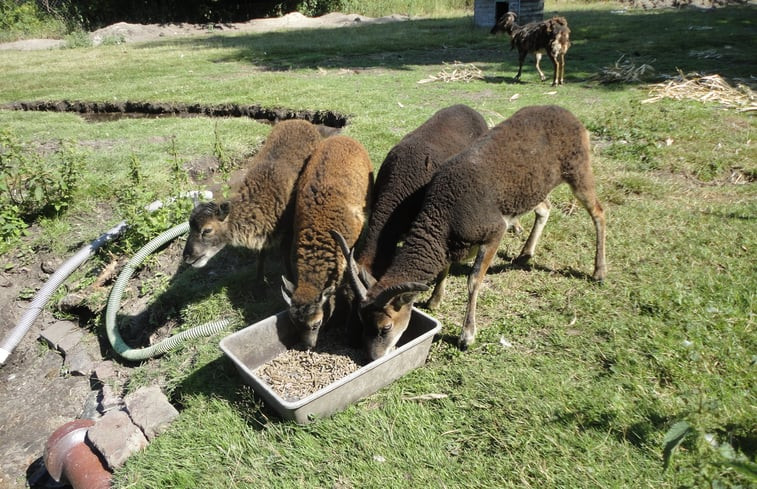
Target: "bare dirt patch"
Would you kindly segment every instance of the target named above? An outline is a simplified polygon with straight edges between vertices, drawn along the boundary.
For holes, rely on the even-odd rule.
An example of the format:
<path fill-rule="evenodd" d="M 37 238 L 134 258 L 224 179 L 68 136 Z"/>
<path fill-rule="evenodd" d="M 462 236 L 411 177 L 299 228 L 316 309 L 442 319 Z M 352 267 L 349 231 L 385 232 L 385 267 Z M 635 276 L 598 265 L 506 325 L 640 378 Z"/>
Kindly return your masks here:
<path fill-rule="evenodd" d="M 121 22 L 93 31 L 89 36 L 95 46 L 104 43 L 138 43 L 176 38 L 225 34 L 260 33 L 285 30 L 346 27 L 370 24 L 376 24 L 408 20 L 406 15 L 394 15 L 377 18 L 367 17 L 355 14 L 333 13 L 318 17 L 308 17 L 296 12 L 276 18 L 253 19 L 244 23 L 202 24 L 177 23 L 173 24 L 134 24 Z M 0 44 L 0 50 L 30 50 L 59 48 L 65 46 L 65 41 L 56 39 L 30 39 Z"/>

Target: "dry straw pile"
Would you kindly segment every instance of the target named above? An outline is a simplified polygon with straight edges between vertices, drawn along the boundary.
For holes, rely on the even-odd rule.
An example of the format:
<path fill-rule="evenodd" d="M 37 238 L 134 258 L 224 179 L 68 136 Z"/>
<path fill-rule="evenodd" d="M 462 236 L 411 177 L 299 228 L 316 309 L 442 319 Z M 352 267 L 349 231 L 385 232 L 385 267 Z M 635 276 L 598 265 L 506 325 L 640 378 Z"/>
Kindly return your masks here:
<path fill-rule="evenodd" d="M 753 92 L 747 85 L 739 84 L 735 88 L 730 85 L 718 74 L 705 76 L 695 73 L 684 75 L 680 70 L 678 76 L 659 84 L 652 85 L 650 91 L 650 98 L 643 100 L 642 103 L 653 103 L 665 98 L 680 100 L 697 100 L 701 102 L 712 102 L 717 103 L 726 108 L 736 110 L 740 112 L 750 112 L 757 111 L 757 103 Z"/>
<path fill-rule="evenodd" d="M 454 61 L 451 65 L 445 62 L 444 65 L 448 67 L 443 69 L 437 74 L 416 82 L 420 84 L 438 81 L 449 82 L 462 81 L 466 83 L 478 79 L 483 79 L 484 75 L 482 71 L 473 64 L 464 64 L 458 61 Z"/>
<path fill-rule="evenodd" d="M 647 63 L 642 63 L 638 65 L 633 61 L 628 59 L 624 59 L 626 55 L 622 55 L 612 66 L 607 66 L 602 68 L 599 73 L 594 76 L 593 79 L 605 84 L 614 83 L 629 83 L 640 82 L 645 74 L 655 72 L 651 64 L 654 60 Z"/>

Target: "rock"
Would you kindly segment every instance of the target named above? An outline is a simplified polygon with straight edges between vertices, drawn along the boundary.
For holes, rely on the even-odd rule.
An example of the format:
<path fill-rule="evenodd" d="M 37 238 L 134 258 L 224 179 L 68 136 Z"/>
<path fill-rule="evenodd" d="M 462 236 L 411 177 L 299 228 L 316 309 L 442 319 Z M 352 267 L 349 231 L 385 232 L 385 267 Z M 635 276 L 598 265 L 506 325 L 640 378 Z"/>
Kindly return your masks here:
<path fill-rule="evenodd" d="M 112 387 L 108 384 L 104 384 L 101 390 L 101 394 L 99 397 L 99 411 L 102 413 L 106 413 L 114 409 L 120 409 L 123 405 L 123 401 L 119 395 L 115 393 Z"/>
<path fill-rule="evenodd" d="M 104 383 L 111 379 L 117 377 L 117 372 L 112 361 L 107 360 L 99 363 L 94 367 L 93 376 L 95 380 L 99 381 L 100 383 Z"/>
<path fill-rule="evenodd" d="M 81 341 L 83 334 L 78 326 L 69 321 L 57 321 L 40 332 L 40 337 L 46 341 L 50 346 L 64 353 L 72 351 L 75 346 Z"/>
<path fill-rule="evenodd" d="M 126 405 L 127 410 L 133 421 L 142 429 L 148 440 L 152 441 L 155 437 L 166 429 L 179 413 L 168 400 L 159 387 L 154 386 L 142 388 L 126 396 L 124 400 Z"/>
<path fill-rule="evenodd" d="M 114 410 L 108 412 L 101 418 L 87 432 L 87 440 L 97 449 L 111 469 L 115 469 L 121 467 L 131 455 L 143 449 L 148 445 L 148 441 L 140 429 L 131 420 L 128 414 L 122 410 Z"/>
<path fill-rule="evenodd" d="M 76 375 L 80 375 L 89 376 L 94 368 L 94 363 L 91 357 L 81 343 L 80 343 L 65 355 L 64 366 L 67 367 L 69 373 Z"/>

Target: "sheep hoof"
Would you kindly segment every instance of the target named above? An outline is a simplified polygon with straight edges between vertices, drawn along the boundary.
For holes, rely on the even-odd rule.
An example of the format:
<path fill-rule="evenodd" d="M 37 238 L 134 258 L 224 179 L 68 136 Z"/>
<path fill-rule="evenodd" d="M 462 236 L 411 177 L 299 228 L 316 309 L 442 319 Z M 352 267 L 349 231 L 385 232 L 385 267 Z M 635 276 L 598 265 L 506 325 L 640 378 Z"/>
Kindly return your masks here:
<path fill-rule="evenodd" d="M 513 260 L 514 265 L 515 264 L 521 266 L 527 266 L 529 263 L 532 257 L 531 255 L 523 254 L 522 254 Z"/>
<path fill-rule="evenodd" d="M 424 308 L 430 311 L 434 311 L 439 305 L 441 301 L 442 300 L 433 300 L 433 298 L 432 298 L 422 304 Z"/>
<path fill-rule="evenodd" d="M 458 342 L 458 347 L 460 351 L 467 351 L 472 344 L 476 340 L 466 337 L 464 334 L 459 337 Z"/>

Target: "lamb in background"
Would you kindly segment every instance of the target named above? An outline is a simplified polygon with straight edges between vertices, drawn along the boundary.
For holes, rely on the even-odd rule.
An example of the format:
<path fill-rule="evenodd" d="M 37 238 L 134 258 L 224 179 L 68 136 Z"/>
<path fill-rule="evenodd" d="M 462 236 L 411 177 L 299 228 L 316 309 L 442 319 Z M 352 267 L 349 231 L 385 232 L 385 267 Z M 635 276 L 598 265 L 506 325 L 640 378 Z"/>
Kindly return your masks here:
<path fill-rule="evenodd" d="M 373 179 L 373 168 L 368 153 L 360 143 L 346 136 L 337 135 L 323 140 L 315 149 L 296 185 L 294 220 L 294 241 L 292 249 L 292 259 L 293 283 L 283 277 L 282 293 L 289 307 L 289 316 L 300 332 L 300 338 L 307 348 L 315 347 L 320 329 L 330 318 L 337 307 L 339 288 L 343 281 L 346 259 L 330 233 L 334 229 L 343 236 L 349 246 L 353 246 L 361 234 L 369 209 Z M 345 293 L 341 302 L 345 321 L 349 315 L 350 298 Z"/>
<path fill-rule="evenodd" d="M 435 172 L 447 159 L 461 151 L 488 130 L 486 122 L 480 114 L 468 106 L 458 104 L 439 110 L 420 126 L 406 135 L 389 151 L 378 172 L 374 189 L 374 203 L 362 245 L 357 253 L 357 262 L 375 277 L 381 277 L 389 266 L 399 243 L 420 210 L 426 186 Z M 433 298 L 428 305 L 432 308 L 439 303 L 444 288 L 443 277 L 439 279 Z"/>
<path fill-rule="evenodd" d="M 474 341 L 476 330 L 475 313 L 478 291 L 505 231 L 515 218 L 533 209 L 537 213 L 534 225 L 518 260 L 525 261 L 532 257 L 537 242 L 549 216 L 548 193 L 565 181 L 593 219 L 596 232 L 596 249 L 593 279 L 604 280 L 606 273 L 604 248 L 605 238 L 604 212 L 596 196 L 590 160 L 589 134 L 577 118 L 565 109 L 555 106 L 525 107 L 492 129 L 446 163 L 436 173 L 429 184 L 423 204 L 392 264 L 379 280 L 362 282 L 358 264 L 351 258 L 348 268 L 351 282 L 360 301 L 359 314 L 364 325 L 364 341 L 367 352 L 373 360 L 393 349 L 409 323 L 413 302 L 434 278 L 452 262 L 459 262 L 476 253 L 476 258 L 468 278 L 468 304 L 459 345 L 464 350 Z"/>
<path fill-rule="evenodd" d="M 272 247 L 279 241 L 288 254 L 291 241 L 293 202 L 293 189 L 307 159 L 320 141 L 321 136 L 315 125 L 303 120 L 287 120 L 276 124 L 258 153 L 253 157 L 243 182 L 229 200 L 200 203 L 192 211 L 189 219 L 190 231 L 183 253 L 183 258 L 186 263 L 198 268 L 205 266 L 210 259 L 228 244 L 260 251 L 256 278 L 259 282 L 263 277 L 263 250 Z"/>
<path fill-rule="evenodd" d="M 511 50 L 517 47 L 519 55 L 519 69 L 515 79 L 520 80 L 523 64 L 527 54 L 534 53 L 536 61 L 535 65 L 542 81 L 547 78 L 539 67 L 542 54 L 547 53 L 554 65 L 554 76 L 552 85 L 562 85 L 564 81 L 565 61 L 565 55 L 570 46 L 570 30 L 564 17 L 555 16 L 550 19 L 538 22 L 532 22 L 520 27 L 515 22 L 517 15 L 512 12 L 507 12 L 496 23 L 491 30 L 492 35 L 503 31 L 511 37 Z"/>

